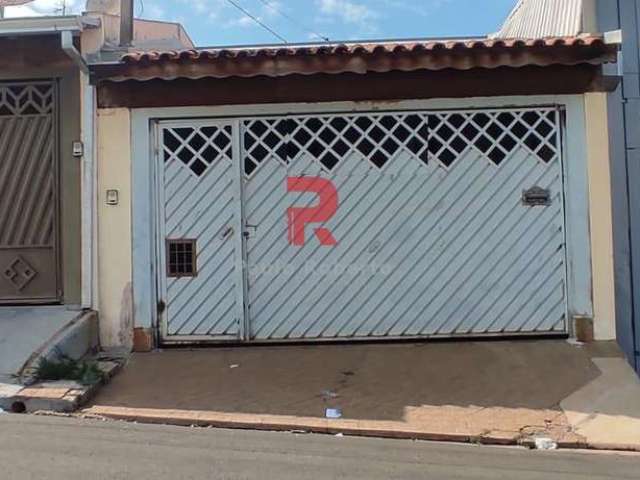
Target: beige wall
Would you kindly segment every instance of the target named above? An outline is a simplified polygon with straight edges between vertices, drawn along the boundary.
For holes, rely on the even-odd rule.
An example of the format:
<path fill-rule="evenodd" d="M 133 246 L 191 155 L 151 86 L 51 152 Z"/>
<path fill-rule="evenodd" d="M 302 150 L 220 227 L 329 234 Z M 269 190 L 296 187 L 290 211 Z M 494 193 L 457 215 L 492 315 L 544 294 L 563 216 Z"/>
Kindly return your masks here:
<path fill-rule="evenodd" d="M 100 316 L 100 329 L 102 347 L 126 346 L 131 348 L 133 331 L 132 296 L 132 264 L 131 211 L 131 176 L 130 115 L 128 109 L 106 109 L 98 111 L 98 193 L 98 226 L 97 230 L 98 260 L 98 301 Z M 117 190 L 119 195 L 119 205 L 106 205 L 107 190 Z"/>
<path fill-rule="evenodd" d="M 590 198 L 590 215 L 592 254 L 594 317 L 595 336 L 597 340 L 611 340 L 616 338 L 615 293 L 613 247 L 613 234 L 610 159 L 609 154 L 609 140 L 607 114 L 607 95 L 602 93 L 585 94 L 585 109 L 587 128 L 589 184 Z"/>
<path fill-rule="evenodd" d="M 181 24 L 158 21 L 136 19 L 134 26 L 134 44 L 138 46 L 160 48 L 194 48 L 194 44 Z M 92 17 L 100 19 L 101 28 L 87 30 L 83 33 L 82 48 L 83 54 L 95 54 L 105 45 L 115 46 L 119 45 L 120 27 L 120 16 L 105 14 L 98 12 L 88 12 Z"/>
<path fill-rule="evenodd" d="M 583 12 L 582 27 L 581 31 L 585 33 L 594 33 L 599 32 L 597 23 L 597 9 L 596 0 L 583 0 Z"/>

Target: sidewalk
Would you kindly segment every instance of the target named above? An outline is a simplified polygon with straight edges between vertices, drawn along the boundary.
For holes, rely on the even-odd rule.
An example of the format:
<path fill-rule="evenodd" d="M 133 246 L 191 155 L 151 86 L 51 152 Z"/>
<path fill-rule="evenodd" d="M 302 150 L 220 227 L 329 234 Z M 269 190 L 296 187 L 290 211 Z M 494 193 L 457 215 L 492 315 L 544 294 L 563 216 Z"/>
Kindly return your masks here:
<path fill-rule="evenodd" d="M 562 447 L 640 450 L 640 383 L 620 355 L 616 346 L 608 343 L 582 347 L 574 346 L 562 341 L 501 341 L 381 345 L 340 345 L 227 348 L 200 350 L 177 350 L 135 355 L 127 368 L 102 391 L 85 413 L 140 422 L 283 430 L 293 430 L 435 440 L 466 441 L 499 444 L 528 444 L 538 437 L 550 438 Z M 327 409 L 338 409 L 343 416 L 337 419 L 326 419 Z"/>
<path fill-rule="evenodd" d="M 79 311 L 72 311 L 60 306 L 40 306 L 36 307 L 0 307 L 0 383 L 15 383 L 18 376 L 34 354 L 75 319 L 83 314 Z"/>

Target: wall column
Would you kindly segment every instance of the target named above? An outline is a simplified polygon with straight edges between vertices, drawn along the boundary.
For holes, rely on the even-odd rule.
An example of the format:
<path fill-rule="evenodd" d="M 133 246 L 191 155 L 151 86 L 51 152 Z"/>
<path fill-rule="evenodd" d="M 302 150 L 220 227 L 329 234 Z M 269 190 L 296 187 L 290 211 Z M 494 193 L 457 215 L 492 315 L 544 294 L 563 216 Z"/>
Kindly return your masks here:
<path fill-rule="evenodd" d="M 603 93 L 590 93 L 585 95 L 585 108 L 587 131 L 587 157 L 589 176 L 589 194 L 592 255 L 594 317 L 594 332 L 596 340 L 614 340 L 616 336 L 616 321 L 612 206 L 611 173 L 609 150 L 609 141 L 607 95 Z"/>

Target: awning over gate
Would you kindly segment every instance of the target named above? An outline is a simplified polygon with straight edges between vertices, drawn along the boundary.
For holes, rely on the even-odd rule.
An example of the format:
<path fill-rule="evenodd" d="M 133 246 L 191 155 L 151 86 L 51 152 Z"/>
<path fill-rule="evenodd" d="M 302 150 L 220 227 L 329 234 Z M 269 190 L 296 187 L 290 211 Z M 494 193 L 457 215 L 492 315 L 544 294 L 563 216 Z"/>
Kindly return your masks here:
<path fill-rule="evenodd" d="M 191 79 L 264 76 L 277 77 L 295 74 L 310 75 L 320 73 L 338 74 L 400 71 L 407 72 L 422 70 L 437 71 L 448 69 L 464 71 L 476 68 L 491 69 L 502 67 L 548 66 L 557 65 L 571 66 L 584 64 L 597 65 L 616 61 L 618 46 L 606 43 L 601 35 L 536 39 L 531 40 L 515 39 L 507 40 L 489 39 L 393 41 L 381 42 L 247 47 L 231 48 L 209 48 L 175 51 L 134 52 L 124 55 L 119 63 L 93 65 L 94 80 L 108 79 L 113 81 L 187 78 Z"/>

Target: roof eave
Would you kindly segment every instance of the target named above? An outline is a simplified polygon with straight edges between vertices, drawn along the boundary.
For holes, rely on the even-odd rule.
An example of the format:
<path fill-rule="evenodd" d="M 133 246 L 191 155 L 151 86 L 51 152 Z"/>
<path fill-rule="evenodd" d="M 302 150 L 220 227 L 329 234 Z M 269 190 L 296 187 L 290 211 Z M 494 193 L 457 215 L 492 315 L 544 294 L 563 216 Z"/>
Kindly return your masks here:
<path fill-rule="evenodd" d="M 43 17 L 9 18 L 0 20 L 0 37 L 7 36 L 18 36 L 41 35 L 63 32 L 63 31 L 80 32 L 88 28 L 96 28 L 100 26 L 100 20 L 92 17 L 75 15 L 75 16 Z"/>
<path fill-rule="evenodd" d="M 502 67 L 546 66 L 559 65 L 569 66 L 583 64 L 597 65 L 615 62 L 619 46 L 607 44 L 602 38 L 576 38 L 571 40 L 563 39 L 548 39 L 536 41 L 500 41 L 418 44 L 363 45 L 291 49 L 284 47 L 280 49 L 235 51 L 223 50 L 210 51 L 148 52 L 124 56 L 123 63 L 92 66 L 94 79 L 120 81 L 131 79 L 143 81 L 155 79 L 172 80 L 178 78 L 198 79 L 202 78 L 255 77 L 259 76 L 278 77 L 290 75 L 301 75 L 403 71 L 407 72 L 421 70 L 438 71 L 448 69 L 464 71 L 476 68 L 492 69 Z"/>

